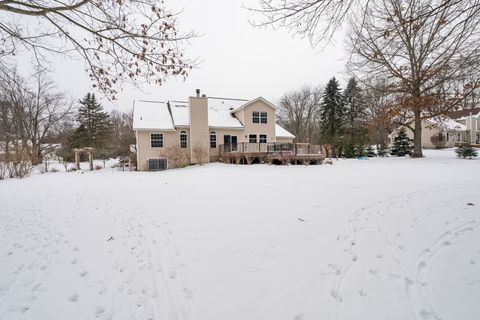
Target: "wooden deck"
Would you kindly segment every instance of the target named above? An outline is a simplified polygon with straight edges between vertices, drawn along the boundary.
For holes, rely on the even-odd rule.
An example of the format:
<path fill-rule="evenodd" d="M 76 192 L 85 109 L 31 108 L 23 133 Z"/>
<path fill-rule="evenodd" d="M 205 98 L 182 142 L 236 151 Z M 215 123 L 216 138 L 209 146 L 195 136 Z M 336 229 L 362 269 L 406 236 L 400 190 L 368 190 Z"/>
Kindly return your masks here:
<path fill-rule="evenodd" d="M 288 144 L 266 143 L 238 143 L 234 145 L 220 145 L 220 161 L 226 163 L 245 164 L 264 163 L 285 165 L 289 164 L 310 165 L 317 165 L 322 163 L 324 159 L 324 149 L 321 145 L 303 144 Z"/>

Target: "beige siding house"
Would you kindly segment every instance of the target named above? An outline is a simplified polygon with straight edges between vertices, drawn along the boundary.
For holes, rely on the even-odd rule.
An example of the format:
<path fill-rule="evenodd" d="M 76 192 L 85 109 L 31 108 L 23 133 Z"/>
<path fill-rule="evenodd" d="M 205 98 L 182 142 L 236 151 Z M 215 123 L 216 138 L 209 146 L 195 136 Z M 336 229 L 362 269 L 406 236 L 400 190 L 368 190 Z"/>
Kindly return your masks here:
<path fill-rule="evenodd" d="M 422 120 L 422 147 L 426 149 L 434 149 L 436 147 L 432 141 L 433 136 L 441 134 L 445 138 L 444 147 L 453 147 L 458 143 L 467 142 L 467 127 L 463 124 L 456 121 L 449 117 L 443 116 Z M 406 135 L 411 139 L 413 139 L 413 131 L 403 126 L 400 126 L 392 132 L 389 136 L 390 143 L 393 144 L 394 139 L 398 134 L 402 127 L 405 128 Z M 405 124 L 413 126 L 413 120 Z"/>
<path fill-rule="evenodd" d="M 260 97 L 253 100 L 231 99 L 201 96 L 197 89 L 197 95 L 189 98 L 188 102 L 184 101 L 157 102 L 151 101 L 135 101 L 133 126 L 136 133 L 137 146 L 137 168 L 142 171 L 151 170 L 160 170 L 192 164 L 218 161 L 220 156 L 220 146 L 228 145 L 234 148 L 240 143 L 250 143 L 260 145 L 270 143 L 293 143 L 295 136 L 290 133 L 275 123 L 276 113 L 276 107 L 264 98 Z"/>

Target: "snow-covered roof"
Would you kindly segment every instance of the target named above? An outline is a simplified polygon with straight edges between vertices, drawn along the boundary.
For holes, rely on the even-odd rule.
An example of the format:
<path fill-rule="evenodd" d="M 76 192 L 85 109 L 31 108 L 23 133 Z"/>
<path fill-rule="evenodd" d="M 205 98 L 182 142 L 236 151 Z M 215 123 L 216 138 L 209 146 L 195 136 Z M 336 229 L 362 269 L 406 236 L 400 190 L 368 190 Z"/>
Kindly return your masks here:
<path fill-rule="evenodd" d="M 275 105 L 274 105 L 264 98 L 262 97 L 257 97 L 256 99 L 250 100 L 245 100 L 242 102 L 244 103 L 239 106 L 233 109 L 232 112 L 236 112 L 241 110 L 252 103 L 256 102 L 257 101 L 262 101 L 274 109 L 276 109 Z"/>
<path fill-rule="evenodd" d="M 168 104 L 163 102 L 136 100 L 134 107 L 134 115 L 133 126 L 134 130 L 175 130 L 175 127 L 182 127 L 190 125 L 189 114 L 189 107 L 187 102 L 177 101 L 170 101 L 170 111 Z M 256 101 L 262 100 L 274 108 L 276 107 L 262 97 L 252 100 L 208 97 L 208 126 L 214 128 L 243 128 L 242 124 L 234 115 L 235 112 Z M 283 128 L 277 128 L 277 136 L 294 138 L 294 136 Z"/>
<path fill-rule="evenodd" d="M 463 131 L 468 130 L 466 126 L 458 122 L 449 117 L 443 116 L 441 117 L 435 117 L 427 119 L 427 121 L 439 128 L 446 130 L 454 130 Z"/>
<path fill-rule="evenodd" d="M 240 122 L 232 113 L 232 111 L 240 107 L 249 100 L 234 99 L 214 98 L 208 98 L 208 121 L 209 127 L 232 128 L 243 128 L 243 126 Z"/>
<path fill-rule="evenodd" d="M 173 122 L 167 104 L 163 102 L 158 102 L 137 100 L 134 105 L 134 109 L 133 130 L 146 130 L 150 129 L 161 130 L 175 130 Z"/>
<path fill-rule="evenodd" d="M 275 124 L 275 133 L 276 137 L 292 138 L 296 138 L 295 137 L 292 133 L 289 132 L 285 129 L 280 126 L 281 125 Z"/>
<path fill-rule="evenodd" d="M 188 105 L 171 102 L 170 107 L 173 119 L 174 125 L 177 126 L 189 126 L 189 109 Z"/>

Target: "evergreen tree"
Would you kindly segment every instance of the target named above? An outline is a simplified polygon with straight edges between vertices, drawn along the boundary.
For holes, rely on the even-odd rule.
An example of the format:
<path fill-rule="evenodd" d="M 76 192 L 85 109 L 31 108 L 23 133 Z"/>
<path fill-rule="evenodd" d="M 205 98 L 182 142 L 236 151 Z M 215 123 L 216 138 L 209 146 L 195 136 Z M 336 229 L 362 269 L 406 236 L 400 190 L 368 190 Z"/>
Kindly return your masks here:
<path fill-rule="evenodd" d="M 411 155 L 413 150 L 413 140 L 409 138 L 408 137 L 404 128 L 402 128 L 399 133 L 397 137 L 394 138 L 394 142 L 390 152 L 392 155 L 399 156 Z"/>
<path fill-rule="evenodd" d="M 360 127 L 365 127 L 366 121 L 366 105 L 363 96 L 362 90 L 358 84 L 355 78 L 351 77 L 349 81 L 345 90 L 343 96 L 345 107 L 345 130 L 354 133 Z"/>
<path fill-rule="evenodd" d="M 374 147 L 373 149 L 372 145 L 368 145 L 367 149 L 366 150 L 366 154 L 367 152 L 366 156 L 369 157 L 375 157 L 378 155 L 375 152 Z"/>
<path fill-rule="evenodd" d="M 338 143 L 338 139 L 343 133 L 344 104 L 338 81 L 334 77 L 329 80 L 323 95 L 323 100 L 321 106 L 321 122 L 320 126 L 322 138 L 324 142 L 334 145 Z"/>
<path fill-rule="evenodd" d="M 87 93 L 87 94 L 83 99 L 79 101 L 80 105 L 76 119 L 79 125 L 74 134 L 72 144 L 76 147 L 92 147 L 97 149 L 104 148 L 111 132 L 111 126 L 108 113 L 104 112 L 102 106 L 96 99 L 94 94 Z"/>
<path fill-rule="evenodd" d="M 377 147 L 377 155 L 380 157 L 387 157 L 388 155 L 388 149 L 383 145 L 381 145 Z"/>
<path fill-rule="evenodd" d="M 369 141 L 369 134 L 367 124 L 367 113 L 365 100 L 363 96 L 362 90 L 353 76 L 349 81 L 343 95 L 344 105 L 345 103 L 344 112 L 344 140 L 348 140 L 355 145 L 366 145 Z"/>
<path fill-rule="evenodd" d="M 473 157 L 477 157 L 478 153 L 477 152 L 471 145 L 467 143 L 468 144 L 463 144 L 458 146 L 455 150 L 455 153 L 456 151 L 458 157 L 464 158 L 464 159 L 468 157 L 468 158 L 472 159 Z"/>

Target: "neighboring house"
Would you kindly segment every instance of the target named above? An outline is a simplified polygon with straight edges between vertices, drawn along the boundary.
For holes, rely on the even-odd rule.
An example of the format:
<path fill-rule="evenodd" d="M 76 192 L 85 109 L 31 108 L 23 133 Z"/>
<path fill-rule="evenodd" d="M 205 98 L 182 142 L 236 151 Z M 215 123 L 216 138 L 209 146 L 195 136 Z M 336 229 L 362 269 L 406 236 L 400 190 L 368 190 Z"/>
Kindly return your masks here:
<path fill-rule="evenodd" d="M 276 115 L 276 107 L 264 98 L 260 97 L 253 100 L 231 99 L 200 96 L 201 91 L 197 90 L 197 96 L 189 98 L 189 102 L 175 101 L 164 102 L 144 101 L 135 101 L 133 127 L 136 133 L 137 166 L 138 170 L 158 170 L 178 167 L 188 164 L 211 162 L 219 160 L 221 155 L 221 146 L 228 146 L 235 151 L 238 144 L 245 143 L 262 145 L 292 143 L 295 136 L 290 133 L 275 123 Z"/>
<path fill-rule="evenodd" d="M 462 124 L 466 126 L 467 134 L 467 138 L 471 144 L 480 144 L 480 107 L 476 107 L 478 108 L 473 108 L 469 109 L 454 111 L 449 114 L 449 117 L 453 119 L 457 122 Z"/>
<path fill-rule="evenodd" d="M 449 117 L 443 116 L 441 117 L 437 117 L 426 119 L 422 121 L 422 147 L 428 149 L 432 149 L 437 147 L 432 142 L 432 137 L 441 134 L 445 140 L 444 147 L 454 147 L 456 143 L 467 142 L 467 126 L 456 121 Z M 400 126 L 392 132 L 389 136 L 390 143 L 392 144 L 394 140 L 401 128 L 405 128 L 406 133 L 409 138 L 413 139 L 414 134 L 412 130 L 405 126 Z M 411 120 L 405 124 L 413 127 L 413 120 Z"/>

